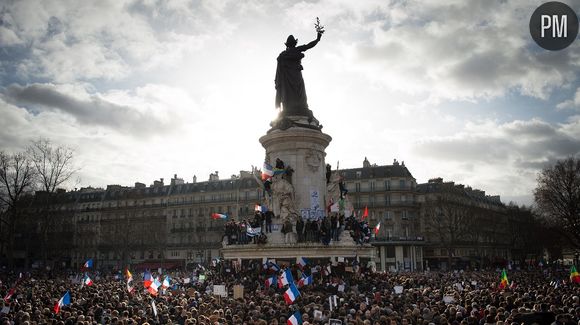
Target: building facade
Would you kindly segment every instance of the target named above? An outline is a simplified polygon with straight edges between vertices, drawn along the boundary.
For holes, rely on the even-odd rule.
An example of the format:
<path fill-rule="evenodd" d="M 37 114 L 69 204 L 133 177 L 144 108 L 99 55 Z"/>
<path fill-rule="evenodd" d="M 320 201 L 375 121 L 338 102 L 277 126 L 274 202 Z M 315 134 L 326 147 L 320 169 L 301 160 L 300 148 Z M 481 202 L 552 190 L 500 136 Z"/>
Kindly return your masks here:
<path fill-rule="evenodd" d="M 403 162 L 394 161 L 392 165 L 379 166 L 372 164 L 365 158 L 362 168 L 340 170 L 341 174 L 344 178 L 348 192 L 349 198 L 360 217 L 367 207 L 369 226 L 374 228 L 379 222 L 381 226 L 372 243 L 377 249 L 378 260 L 376 261 L 377 269 L 383 271 L 409 271 L 422 270 L 423 264 L 423 238 L 420 233 L 418 193 L 416 186 L 416 181 Z"/>
<path fill-rule="evenodd" d="M 508 225 L 508 215 L 505 205 L 500 201 L 500 197 L 487 195 L 483 191 L 452 182 L 445 182 L 439 177 L 417 186 L 419 197 L 420 207 L 421 232 L 425 239 L 425 268 L 438 269 L 476 268 L 505 265 L 511 258 Z"/>
<path fill-rule="evenodd" d="M 196 176 L 188 183 L 175 175 L 167 185 L 162 178 L 148 186 L 140 182 L 132 186 L 109 185 L 106 189 L 86 188 L 69 192 L 61 191 L 49 198 L 40 193 L 28 198 L 28 221 L 21 224 L 16 257 L 21 259 L 20 264 L 28 266 L 39 261 L 49 261 L 56 266 L 80 267 L 89 258 L 93 259 L 97 267 L 119 269 L 130 264 L 133 268 L 182 267 L 198 263 L 205 263 L 219 256 L 223 240 L 225 221 L 211 218 L 212 213 L 223 213 L 238 221 L 253 218 L 255 204 L 263 199 L 264 194 L 259 180 L 247 171 L 221 181 L 215 171 L 207 181 L 197 182 Z M 510 258 L 509 235 L 505 234 L 508 220 L 506 209 L 497 196 L 487 196 L 485 192 L 437 179 L 419 185 L 403 162 L 394 161 L 391 165 L 373 165 L 365 158 L 362 168 L 343 169 L 338 171 L 348 192 L 348 198 L 359 220 L 367 207 L 369 226 L 373 228 L 380 223 L 381 227 L 370 241 L 376 249 L 375 265 L 379 271 L 411 271 L 457 267 L 475 267 L 504 262 Z"/>

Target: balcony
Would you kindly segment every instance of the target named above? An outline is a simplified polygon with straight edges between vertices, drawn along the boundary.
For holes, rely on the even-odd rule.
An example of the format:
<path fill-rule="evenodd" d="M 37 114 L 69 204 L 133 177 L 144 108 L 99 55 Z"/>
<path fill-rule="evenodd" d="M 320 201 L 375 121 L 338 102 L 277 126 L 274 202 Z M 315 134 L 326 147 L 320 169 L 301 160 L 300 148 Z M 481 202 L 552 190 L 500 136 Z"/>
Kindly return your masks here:
<path fill-rule="evenodd" d="M 406 243 L 417 242 L 424 243 L 424 237 L 418 236 L 411 236 L 407 237 L 403 236 L 380 236 L 374 238 L 373 242 L 378 243 Z"/>

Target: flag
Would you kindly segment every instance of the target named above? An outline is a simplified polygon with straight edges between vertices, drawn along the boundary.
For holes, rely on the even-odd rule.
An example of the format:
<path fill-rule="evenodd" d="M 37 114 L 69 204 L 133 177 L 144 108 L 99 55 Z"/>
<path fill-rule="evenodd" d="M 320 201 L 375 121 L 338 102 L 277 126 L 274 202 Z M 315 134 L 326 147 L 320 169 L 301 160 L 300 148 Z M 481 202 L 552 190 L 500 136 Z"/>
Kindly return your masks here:
<path fill-rule="evenodd" d="M 150 287 L 153 282 L 153 278 L 150 272 L 151 271 L 145 271 L 144 274 L 143 278 L 143 282 L 144 288 L 146 288 Z"/>
<path fill-rule="evenodd" d="M 287 304 L 291 304 L 296 300 L 299 295 L 300 297 L 300 293 L 294 284 L 291 283 L 288 289 L 286 290 L 284 294 L 284 298 Z"/>
<path fill-rule="evenodd" d="M 281 288 L 285 285 L 288 285 L 293 284 L 293 278 L 290 270 L 288 269 L 286 269 L 278 279 L 278 287 Z"/>
<path fill-rule="evenodd" d="M 67 291 L 59 301 L 55 304 L 54 309 L 54 311 L 57 315 L 62 307 L 70 304 L 70 295 L 68 291 Z"/>
<path fill-rule="evenodd" d="M 380 228 L 381 225 L 380 222 L 375 226 L 374 231 L 375 236 L 378 235 Z"/>
<path fill-rule="evenodd" d="M 509 283 L 505 269 L 502 270 L 502 272 L 499 287 L 499 289 L 504 289 L 508 287 Z"/>
<path fill-rule="evenodd" d="M 268 262 L 264 263 L 264 269 L 276 272 L 280 271 L 280 267 L 275 263 L 271 261 L 266 261 Z"/>
<path fill-rule="evenodd" d="M 266 279 L 265 282 L 265 288 L 267 289 L 275 283 L 277 282 L 277 278 L 276 275 L 272 275 L 272 276 Z"/>
<path fill-rule="evenodd" d="M 296 311 L 293 315 L 289 317 L 287 321 L 287 325 L 298 325 L 303 323 L 301 315 L 299 311 Z"/>
<path fill-rule="evenodd" d="M 299 257 L 297 260 L 297 263 L 300 268 L 301 269 L 302 269 L 308 264 L 308 260 L 307 259 L 303 257 Z"/>
<path fill-rule="evenodd" d="M 262 210 L 262 208 L 260 204 L 255 204 L 255 206 L 254 211 L 257 212 L 261 212 Z"/>
<path fill-rule="evenodd" d="M 305 285 L 310 285 L 314 282 L 313 281 L 312 275 L 308 276 L 304 276 L 299 280 L 298 285 L 299 287 L 303 287 Z"/>
<path fill-rule="evenodd" d="M 131 278 L 127 280 L 127 291 L 130 293 L 134 291 L 134 287 L 131 285 L 132 281 L 132 278 Z"/>
<path fill-rule="evenodd" d="M 264 171 L 262 173 L 262 181 L 266 181 L 268 179 L 272 178 L 274 174 L 274 171 L 271 165 L 266 162 L 265 161 L 263 167 Z"/>
<path fill-rule="evenodd" d="M 168 289 L 166 288 L 170 287 L 170 280 L 171 280 L 170 276 L 167 275 L 163 281 L 162 286 L 163 289 Z"/>
<path fill-rule="evenodd" d="M 154 315 L 155 316 L 157 317 L 157 310 L 156 305 L 154 299 L 153 301 L 153 298 L 151 302 L 152 308 Z"/>
<path fill-rule="evenodd" d="M 128 268 L 126 270 L 126 277 L 128 281 L 130 279 L 131 281 L 133 277 L 131 272 L 130 272 Z"/>
<path fill-rule="evenodd" d="M 158 293 L 158 289 L 161 285 L 161 284 L 158 279 L 155 279 L 148 288 L 147 288 L 150 294 L 156 296 Z"/>
<path fill-rule="evenodd" d="M 365 206 L 364 212 L 361 220 L 363 220 L 368 217 L 368 208 L 369 207 Z"/>
<path fill-rule="evenodd" d="M 10 288 L 9 290 L 3 299 L 4 299 L 4 300 L 7 304 L 11 298 L 14 294 L 16 290 L 16 288 L 14 287 Z"/>
<path fill-rule="evenodd" d="M 573 264 L 570 271 L 570 281 L 573 283 L 580 283 L 580 275 L 577 270 L 575 266 Z"/>
<path fill-rule="evenodd" d="M 261 227 L 254 227 L 254 228 L 248 225 L 247 228 L 246 232 L 247 236 L 252 237 L 257 236 L 261 234 Z"/>
<path fill-rule="evenodd" d="M 220 219 L 224 220 L 228 218 L 228 216 L 224 214 L 216 213 L 212 213 L 211 217 L 215 220 Z"/>
<path fill-rule="evenodd" d="M 90 259 L 88 260 L 84 263 L 83 268 L 92 268 L 93 266 L 93 261 L 94 260 Z"/>
<path fill-rule="evenodd" d="M 83 280 L 83 285 L 89 286 L 93 285 L 93 282 L 88 275 L 85 275 L 84 279 Z"/>

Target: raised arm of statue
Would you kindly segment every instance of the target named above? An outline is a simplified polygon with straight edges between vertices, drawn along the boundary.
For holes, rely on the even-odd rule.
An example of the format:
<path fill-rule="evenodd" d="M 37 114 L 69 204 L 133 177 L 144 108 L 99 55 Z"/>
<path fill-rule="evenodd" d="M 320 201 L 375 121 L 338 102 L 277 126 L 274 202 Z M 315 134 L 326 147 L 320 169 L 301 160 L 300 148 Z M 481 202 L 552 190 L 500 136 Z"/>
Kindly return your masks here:
<path fill-rule="evenodd" d="M 302 52 L 303 52 L 314 47 L 320 41 L 322 34 L 320 33 L 317 34 L 317 39 L 312 41 L 307 44 L 299 46 L 296 47 L 296 49 Z"/>

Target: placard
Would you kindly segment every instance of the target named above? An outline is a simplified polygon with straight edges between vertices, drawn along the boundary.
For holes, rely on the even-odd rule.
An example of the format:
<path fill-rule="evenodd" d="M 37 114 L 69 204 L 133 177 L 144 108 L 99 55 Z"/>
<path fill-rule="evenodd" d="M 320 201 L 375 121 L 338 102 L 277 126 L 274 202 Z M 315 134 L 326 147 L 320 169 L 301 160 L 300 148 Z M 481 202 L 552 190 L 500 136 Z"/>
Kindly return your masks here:
<path fill-rule="evenodd" d="M 341 284 L 339 285 L 337 290 L 340 292 L 344 292 L 345 288 L 345 285 Z"/>
<path fill-rule="evenodd" d="M 402 286 L 396 286 L 395 285 L 394 290 L 396 294 L 401 294 L 403 291 L 404 287 Z"/>
<path fill-rule="evenodd" d="M 185 278 L 183 282 L 185 283 L 183 284 L 189 284 L 191 280 L 190 278 Z"/>
<path fill-rule="evenodd" d="M 244 296 L 244 286 L 242 285 L 234 285 L 233 288 L 233 297 L 234 299 L 243 298 Z"/>
<path fill-rule="evenodd" d="M 213 294 L 219 296 L 223 297 L 227 297 L 227 293 L 226 286 L 224 285 L 214 285 L 213 288 Z"/>
<path fill-rule="evenodd" d="M 448 295 L 443 297 L 443 301 L 447 304 L 454 303 L 455 301 L 454 297 L 452 296 L 448 296 Z"/>
<path fill-rule="evenodd" d="M 314 320 L 318 321 L 322 320 L 322 315 L 323 315 L 322 311 L 318 310 L 314 310 L 313 317 L 314 315 Z"/>
<path fill-rule="evenodd" d="M 329 319 L 328 325 L 342 325 L 342 321 L 339 319 L 331 319 L 333 318 Z"/>

